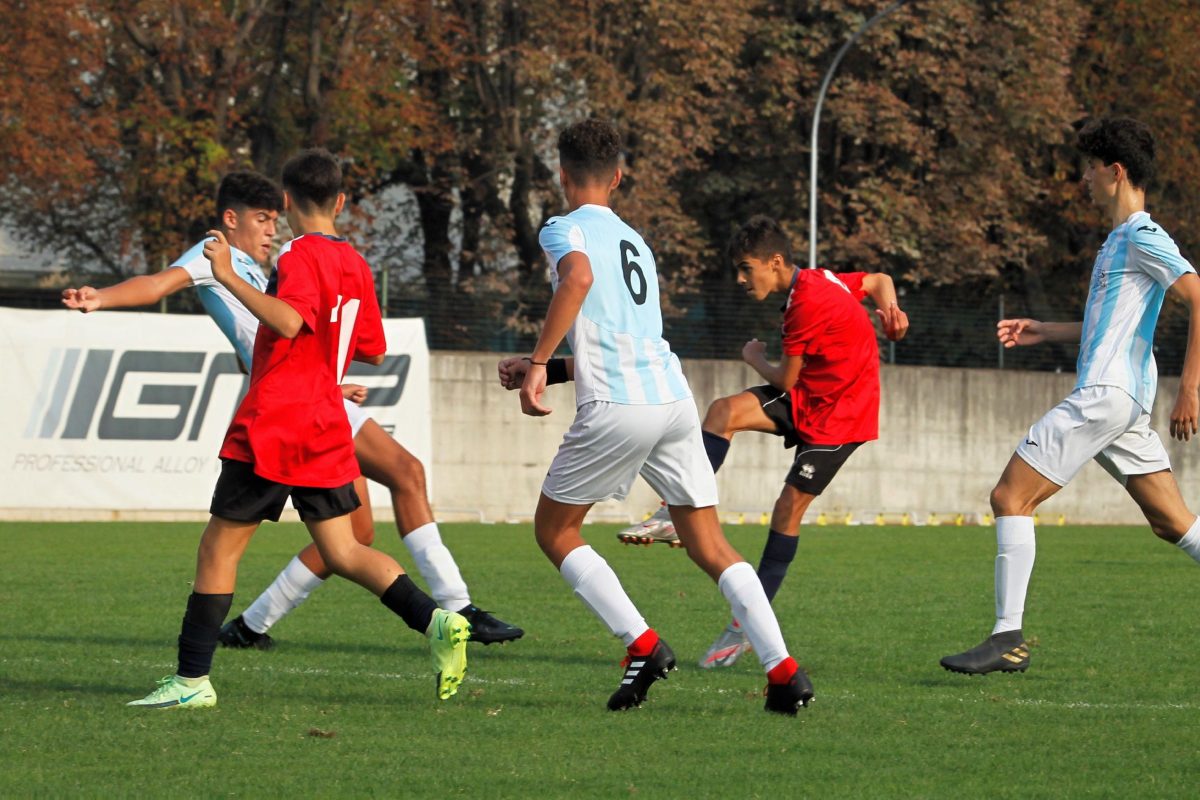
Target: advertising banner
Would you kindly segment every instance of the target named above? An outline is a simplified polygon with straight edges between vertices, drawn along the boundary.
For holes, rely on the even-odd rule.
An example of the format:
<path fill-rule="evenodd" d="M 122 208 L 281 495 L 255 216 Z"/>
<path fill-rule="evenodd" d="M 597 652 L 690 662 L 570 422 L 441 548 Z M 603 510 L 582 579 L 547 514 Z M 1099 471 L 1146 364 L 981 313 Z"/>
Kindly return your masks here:
<path fill-rule="evenodd" d="M 217 456 L 227 426 L 248 383 L 227 340 L 207 316 L 146 313 L 35 311 L 0 308 L 0 372 L 5 380 L 0 392 L 0 512 L 29 511 L 206 512 L 220 467 Z M 384 319 L 388 350 L 382 366 L 353 363 L 346 380 L 369 387 L 364 410 L 430 469 L 432 449 L 429 357 L 422 319 Z M 391 502 L 384 488 L 371 484 L 371 504 L 388 508 Z"/>

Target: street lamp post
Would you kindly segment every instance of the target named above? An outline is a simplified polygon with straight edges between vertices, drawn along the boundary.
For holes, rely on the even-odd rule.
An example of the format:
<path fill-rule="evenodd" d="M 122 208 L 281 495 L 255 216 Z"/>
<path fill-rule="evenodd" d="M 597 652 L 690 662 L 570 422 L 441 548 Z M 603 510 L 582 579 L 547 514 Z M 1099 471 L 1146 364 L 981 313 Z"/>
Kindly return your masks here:
<path fill-rule="evenodd" d="M 897 0 L 864 23 L 853 36 L 843 44 L 835 56 L 820 85 L 813 117 L 811 142 L 810 183 L 810 224 L 809 247 L 809 268 L 817 268 L 817 197 L 818 175 L 818 135 L 820 116 L 825 97 L 833 76 L 845 55 L 858 39 L 877 23 L 907 3 L 908 0 Z"/>

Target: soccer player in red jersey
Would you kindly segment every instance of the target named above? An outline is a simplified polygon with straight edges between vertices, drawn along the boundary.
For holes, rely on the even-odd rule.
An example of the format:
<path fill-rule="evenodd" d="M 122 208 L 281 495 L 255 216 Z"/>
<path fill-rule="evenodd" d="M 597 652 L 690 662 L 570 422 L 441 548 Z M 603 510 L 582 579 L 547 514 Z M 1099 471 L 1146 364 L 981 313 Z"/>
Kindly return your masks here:
<path fill-rule="evenodd" d="M 146 697 L 128 705 L 150 708 L 208 707 L 216 704 L 216 694 L 208 677 L 221 625 L 231 606 L 238 563 L 255 530 L 264 519 L 277 520 L 289 495 L 327 565 L 336 573 L 369 589 L 408 624 L 429 637 L 442 700 L 454 694 L 466 668 L 467 619 L 438 607 L 390 557 L 356 541 L 349 514 L 361 505 L 353 484 L 360 474 L 339 384 L 350 359 L 380 364 L 386 348 L 372 275 L 365 261 L 336 231 L 334 220 L 345 204 L 337 160 L 325 150 L 307 150 L 290 159 L 283 169 L 284 206 L 291 229 L 299 235 L 283 248 L 265 294 L 249 284 L 233 270 L 228 242 L 219 230 L 203 247 L 215 279 L 262 322 L 254 344 L 249 390 L 234 416 L 220 452 L 222 467 L 210 509 L 212 515 L 200 541 L 193 593 L 189 598 L 178 642 L 178 671 Z"/>
<path fill-rule="evenodd" d="M 874 301 L 887 338 L 901 340 L 909 327 L 906 314 L 900 310 L 891 278 L 881 274 L 799 269 L 792 261 L 789 239 L 775 220 L 755 215 L 731 237 L 728 254 L 736 270 L 738 285 L 759 302 L 778 291 L 787 294 L 782 327 L 782 360 L 774 365 L 765 358 L 765 343 L 753 339 L 743 347 L 742 357 L 767 383 L 712 402 L 701 425 L 705 448 L 715 473 L 723 462 L 736 432 L 757 431 L 783 437 L 785 447 L 796 447 L 796 455 L 772 514 L 768 537 L 757 572 L 768 598 L 774 598 L 796 553 L 801 518 L 813 500 L 824 490 L 847 459 L 862 444 L 877 438 L 880 393 L 878 348 L 874 326 L 860 302 L 867 295 Z M 699 663 L 704 668 L 732 665 L 751 645 L 735 619 L 721 634 Z"/>

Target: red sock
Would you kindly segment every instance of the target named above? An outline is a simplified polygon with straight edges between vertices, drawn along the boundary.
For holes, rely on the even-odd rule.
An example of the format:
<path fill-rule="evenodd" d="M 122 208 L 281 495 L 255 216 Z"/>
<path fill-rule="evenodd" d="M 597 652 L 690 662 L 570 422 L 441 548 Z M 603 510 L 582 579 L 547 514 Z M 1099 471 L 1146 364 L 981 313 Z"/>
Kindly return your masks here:
<path fill-rule="evenodd" d="M 637 656 L 649 656 L 660 639 L 658 635 L 651 627 L 638 637 L 633 643 L 628 646 L 627 651 L 630 655 Z"/>
<path fill-rule="evenodd" d="M 773 668 L 767 672 L 768 682 L 772 684 L 787 684 L 799 669 L 795 659 L 789 656 Z"/>

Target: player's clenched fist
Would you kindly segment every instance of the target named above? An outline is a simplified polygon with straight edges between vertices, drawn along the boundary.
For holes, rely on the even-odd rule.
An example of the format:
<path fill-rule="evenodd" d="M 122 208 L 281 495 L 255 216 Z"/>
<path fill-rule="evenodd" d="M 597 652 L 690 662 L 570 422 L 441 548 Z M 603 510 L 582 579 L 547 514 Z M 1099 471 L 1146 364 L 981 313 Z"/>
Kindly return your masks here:
<path fill-rule="evenodd" d="M 70 288 L 62 290 L 62 302 L 65 307 L 85 313 L 97 310 L 101 307 L 101 301 L 99 291 L 89 286 L 85 286 L 78 289 Z"/>
<path fill-rule="evenodd" d="M 525 358 L 519 357 L 504 358 L 498 362 L 498 375 L 501 386 L 508 390 L 518 389 L 522 386 L 529 364 Z"/>
<path fill-rule="evenodd" d="M 551 413 L 552 409 L 543 405 L 541 401 L 547 385 L 546 365 L 527 362 L 527 370 L 520 391 L 520 401 L 523 414 L 531 416 L 544 416 Z"/>

